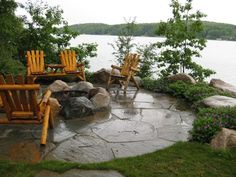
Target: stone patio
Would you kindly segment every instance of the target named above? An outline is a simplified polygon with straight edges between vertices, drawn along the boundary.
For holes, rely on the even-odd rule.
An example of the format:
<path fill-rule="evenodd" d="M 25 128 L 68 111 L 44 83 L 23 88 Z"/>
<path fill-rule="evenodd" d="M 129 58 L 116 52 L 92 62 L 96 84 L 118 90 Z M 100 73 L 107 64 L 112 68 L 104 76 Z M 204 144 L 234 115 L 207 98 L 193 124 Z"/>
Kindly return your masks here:
<path fill-rule="evenodd" d="M 178 141 L 186 141 L 189 135 L 188 132 L 192 127 L 192 123 L 195 118 L 194 113 L 185 105 L 178 100 L 165 94 L 154 93 L 143 90 L 137 92 L 129 89 L 126 95 L 114 89 L 110 91 L 111 97 L 111 109 L 98 112 L 92 116 L 70 120 L 64 120 L 63 117 L 58 117 L 56 129 L 49 131 L 48 143 L 45 147 L 41 147 L 39 141 L 41 130 L 41 126 L 21 125 L 0 125 L 0 160 L 4 159 L 16 161 L 37 162 L 43 159 L 48 160 L 61 160 L 65 161 L 86 163 L 91 162 L 98 162 L 111 160 L 115 158 L 134 156 L 143 154 L 167 147 Z"/>

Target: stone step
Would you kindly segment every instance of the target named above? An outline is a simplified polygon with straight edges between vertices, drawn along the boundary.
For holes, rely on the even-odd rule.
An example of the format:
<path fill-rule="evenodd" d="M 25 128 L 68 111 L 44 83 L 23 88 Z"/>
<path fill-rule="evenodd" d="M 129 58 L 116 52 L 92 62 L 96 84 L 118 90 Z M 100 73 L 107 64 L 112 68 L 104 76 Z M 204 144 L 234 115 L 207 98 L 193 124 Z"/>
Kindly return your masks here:
<path fill-rule="evenodd" d="M 213 108 L 228 107 L 232 107 L 236 106 L 236 99 L 231 97 L 224 96 L 218 95 L 213 95 L 215 96 L 208 97 L 202 100 L 202 102 L 205 106 Z"/>

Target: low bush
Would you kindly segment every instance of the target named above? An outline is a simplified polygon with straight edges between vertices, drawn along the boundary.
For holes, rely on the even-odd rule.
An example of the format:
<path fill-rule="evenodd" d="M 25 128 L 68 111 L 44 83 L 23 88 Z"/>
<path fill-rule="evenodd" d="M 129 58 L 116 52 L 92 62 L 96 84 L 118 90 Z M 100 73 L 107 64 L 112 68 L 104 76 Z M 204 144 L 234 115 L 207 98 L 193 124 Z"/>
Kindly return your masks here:
<path fill-rule="evenodd" d="M 87 70 L 85 70 L 86 81 L 93 83 L 95 82 L 94 77 L 94 72 L 91 72 Z"/>
<path fill-rule="evenodd" d="M 193 124 L 193 128 L 191 132 L 190 132 L 192 136 L 191 140 L 196 141 L 203 143 L 209 143 L 210 141 L 217 132 L 223 128 L 236 129 L 236 107 L 227 107 L 225 108 L 214 108 L 216 109 L 210 108 L 204 108 L 200 109 L 196 119 Z"/>
<path fill-rule="evenodd" d="M 195 120 L 193 124 L 193 128 L 190 132 L 191 136 L 192 136 L 191 139 L 192 141 L 196 141 L 202 143 L 209 143 L 212 138 L 220 129 L 219 121 L 211 118 L 212 117 L 200 117 Z"/>
<path fill-rule="evenodd" d="M 169 87 L 169 81 L 166 79 L 165 78 L 155 79 L 148 77 L 142 79 L 142 84 L 144 88 L 151 91 L 162 92 L 166 93 L 170 92 Z"/>

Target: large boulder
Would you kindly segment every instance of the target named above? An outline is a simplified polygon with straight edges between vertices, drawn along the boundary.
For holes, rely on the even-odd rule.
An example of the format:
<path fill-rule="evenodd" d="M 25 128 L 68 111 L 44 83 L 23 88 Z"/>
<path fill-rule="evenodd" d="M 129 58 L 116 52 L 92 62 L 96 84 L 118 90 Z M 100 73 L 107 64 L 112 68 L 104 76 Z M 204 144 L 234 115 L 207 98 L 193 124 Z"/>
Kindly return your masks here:
<path fill-rule="evenodd" d="M 215 149 L 221 149 L 232 148 L 232 147 L 236 148 L 236 132 L 235 130 L 225 129 L 227 128 L 222 128 L 222 130 L 212 139 L 211 143 L 211 147 L 213 147 Z"/>
<path fill-rule="evenodd" d="M 101 84 L 107 83 L 109 78 L 110 74 L 111 71 L 108 69 L 103 68 L 95 72 L 94 73 L 94 80 L 98 83 L 103 83 Z"/>
<path fill-rule="evenodd" d="M 195 84 L 196 82 L 190 75 L 183 73 L 177 73 L 179 74 L 172 75 L 168 77 L 168 80 L 173 81 L 178 81 L 179 80 L 190 83 Z"/>
<path fill-rule="evenodd" d="M 50 105 L 51 109 L 51 115 L 54 120 L 58 115 L 61 109 L 61 105 L 59 103 L 57 99 L 53 98 L 49 98 Z"/>
<path fill-rule="evenodd" d="M 213 95 L 215 96 L 211 96 L 206 98 L 202 100 L 202 102 L 205 106 L 213 108 L 228 107 L 232 107 L 236 106 L 236 99 L 231 97 L 224 96 L 218 95 Z"/>
<path fill-rule="evenodd" d="M 107 69 L 103 68 L 99 70 L 95 72 L 94 73 L 94 78 L 95 82 L 103 84 L 107 84 L 111 71 L 111 69 Z M 112 74 L 116 75 L 120 75 L 120 71 L 115 69 L 114 69 Z"/>
<path fill-rule="evenodd" d="M 100 93 L 106 95 L 110 96 L 108 95 L 110 94 L 106 91 L 107 90 L 101 87 L 96 87 L 94 88 L 89 90 L 89 91 L 88 95 L 89 99 L 96 95 L 96 94 Z"/>
<path fill-rule="evenodd" d="M 105 109 L 103 108 L 108 108 L 109 106 L 110 101 L 110 97 L 109 94 L 98 93 L 90 99 L 93 104 L 94 105 L 96 110 Z"/>
<path fill-rule="evenodd" d="M 210 81 L 210 85 L 212 85 L 214 87 L 229 93 L 235 95 L 236 97 L 236 86 L 230 84 L 223 81 L 219 79 L 213 79 Z"/>
<path fill-rule="evenodd" d="M 83 96 L 84 97 L 72 97 L 68 99 L 63 108 L 62 111 L 63 116 L 67 119 L 70 119 L 83 117 L 91 115 L 95 114 L 94 113 L 94 106 L 90 100 Z"/>
<path fill-rule="evenodd" d="M 93 84 L 89 82 L 83 81 L 81 81 L 71 87 L 71 90 L 75 90 L 84 91 L 88 93 L 90 89 L 94 88 L 93 87 Z"/>
<path fill-rule="evenodd" d="M 56 92 L 60 91 L 69 90 L 70 88 L 70 86 L 66 85 L 68 84 L 60 80 L 57 80 L 55 81 L 51 84 L 49 85 L 48 89 L 52 91 L 52 92 Z"/>

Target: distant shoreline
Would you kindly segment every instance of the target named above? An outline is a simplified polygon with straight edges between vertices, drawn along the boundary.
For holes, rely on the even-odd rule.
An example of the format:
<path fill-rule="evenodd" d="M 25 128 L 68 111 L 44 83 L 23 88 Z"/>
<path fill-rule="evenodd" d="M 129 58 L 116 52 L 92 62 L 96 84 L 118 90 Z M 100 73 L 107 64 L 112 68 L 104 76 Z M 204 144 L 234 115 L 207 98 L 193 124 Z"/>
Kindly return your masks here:
<path fill-rule="evenodd" d="M 205 38 L 209 40 L 233 41 L 236 41 L 236 25 L 227 24 L 223 23 L 209 22 L 203 21 L 204 28 L 203 32 L 198 34 L 199 39 L 200 38 Z M 110 25 L 101 23 L 87 23 L 83 24 L 77 24 L 71 25 L 69 26 L 71 30 L 76 31 L 82 34 L 95 35 L 115 35 L 115 36 L 119 35 L 121 30 L 124 26 L 125 24 Z M 162 37 L 155 35 L 155 32 L 158 27 L 159 23 L 139 23 L 141 24 L 136 24 L 136 31 L 134 32 L 134 36 L 147 37 Z"/>

